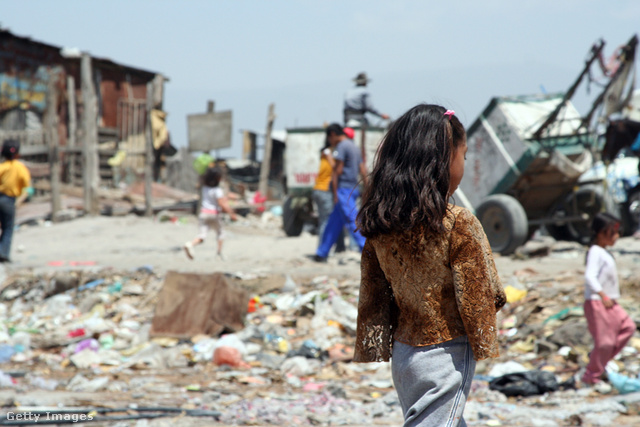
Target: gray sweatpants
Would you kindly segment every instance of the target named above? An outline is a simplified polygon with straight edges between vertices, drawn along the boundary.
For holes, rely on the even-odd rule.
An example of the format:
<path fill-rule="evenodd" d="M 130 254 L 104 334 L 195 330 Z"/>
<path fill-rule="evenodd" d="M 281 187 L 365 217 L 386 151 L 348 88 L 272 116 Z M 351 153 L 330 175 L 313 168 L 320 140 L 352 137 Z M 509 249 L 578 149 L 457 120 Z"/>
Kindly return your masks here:
<path fill-rule="evenodd" d="M 443 426 L 450 427 L 467 425 L 462 416 L 475 371 L 476 363 L 467 337 L 463 336 L 444 343 L 421 347 L 416 347 L 394 341 L 392 357 L 392 376 L 402 409 L 405 421 L 404 426 Z"/>

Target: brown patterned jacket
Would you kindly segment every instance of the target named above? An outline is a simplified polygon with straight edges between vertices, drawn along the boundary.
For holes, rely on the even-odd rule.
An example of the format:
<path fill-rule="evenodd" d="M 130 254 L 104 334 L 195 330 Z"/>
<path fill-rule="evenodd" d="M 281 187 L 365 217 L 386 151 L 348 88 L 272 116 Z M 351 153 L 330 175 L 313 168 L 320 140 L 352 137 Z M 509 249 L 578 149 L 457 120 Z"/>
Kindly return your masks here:
<path fill-rule="evenodd" d="M 476 360 L 498 356 L 499 350 L 496 320 L 496 312 L 505 305 L 506 297 L 498 276 L 489 243 L 479 221 L 470 211 L 450 204 L 443 223 L 447 231 L 441 235 L 429 236 L 419 227 L 404 233 L 391 233 L 367 239 L 362 255 L 356 343 L 354 360 L 358 362 L 389 361 L 394 340 L 415 346 L 425 346 L 444 342 L 467 334 Z"/>

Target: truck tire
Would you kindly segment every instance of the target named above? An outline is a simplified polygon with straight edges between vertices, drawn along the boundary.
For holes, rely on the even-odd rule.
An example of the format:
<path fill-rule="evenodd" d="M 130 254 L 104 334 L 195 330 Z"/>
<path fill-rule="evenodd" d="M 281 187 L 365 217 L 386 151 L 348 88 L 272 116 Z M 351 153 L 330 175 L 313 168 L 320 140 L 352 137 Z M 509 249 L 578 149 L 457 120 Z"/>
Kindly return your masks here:
<path fill-rule="evenodd" d="M 304 223 L 300 210 L 296 205 L 296 198 L 292 197 L 287 197 L 283 204 L 283 228 L 287 236 L 291 237 L 295 237 L 300 235 L 303 229 Z"/>
<path fill-rule="evenodd" d="M 640 225 L 640 186 L 637 186 L 630 190 L 627 195 L 627 200 L 621 207 L 621 217 L 623 225 L 623 229 L 624 235 L 632 235 L 637 231 Z"/>
<path fill-rule="evenodd" d="M 498 194 L 487 197 L 476 210 L 476 215 L 481 223 L 493 251 L 506 255 L 513 253 L 517 248 L 526 242 L 528 235 L 528 222 L 526 213 L 520 203 L 514 198 L 505 194 Z"/>
<path fill-rule="evenodd" d="M 568 229 L 567 222 L 562 220 L 568 216 L 564 205 L 564 196 L 560 201 L 556 203 L 548 213 L 548 217 L 557 219 L 556 222 L 545 224 L 544 226 L 550 236 L 554 238 L 557 241 L 565 241 L 572 240 L 571 234 Z"/>
<path fill-rule="evenodd" d="M 591 237 L 591 221 L 597 213 L 605 211 L 610 213 L 617 217 L 621 216 L 617 205 L 610 194 L 606 193 L 602 185 L 596 184 L 589 184 L 581 187 L 567 196 L 565 203 L 565 209 L 569 217 L 570 216 L 582 215 L 586 220 L 577 222 L 571 222 L 567 224 L 567 229 L 572 240 L 585 244 L 588 243 Z"/>

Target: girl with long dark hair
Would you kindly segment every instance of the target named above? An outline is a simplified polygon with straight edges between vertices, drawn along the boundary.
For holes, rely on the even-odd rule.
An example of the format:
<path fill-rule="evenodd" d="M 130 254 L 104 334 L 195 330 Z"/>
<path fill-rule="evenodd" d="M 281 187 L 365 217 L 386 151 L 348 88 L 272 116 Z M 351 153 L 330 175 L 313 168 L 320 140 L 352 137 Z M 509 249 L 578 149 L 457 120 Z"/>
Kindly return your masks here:
<path fill-rule="evenodd" d="M 462 417 L 475 369 L 476 361 L 499 355 L 496 314 L 506 301 L 487 238 L 477 218 L 469 210 L 447 203 L 463 178 L 466 147 L 466 132 L 453 111 L 434 105 L 423 104 L 414 107 L 394 122 L 380 146 L 370 178 L 363 195 L 362 206 L 357 218 L 360 231 L 367 239 L 362 254 L 362 274 L 359 298 L 355 362 L 392 361 L 392 374 L 407 426 L 451 426 L 466 425 Z"/>

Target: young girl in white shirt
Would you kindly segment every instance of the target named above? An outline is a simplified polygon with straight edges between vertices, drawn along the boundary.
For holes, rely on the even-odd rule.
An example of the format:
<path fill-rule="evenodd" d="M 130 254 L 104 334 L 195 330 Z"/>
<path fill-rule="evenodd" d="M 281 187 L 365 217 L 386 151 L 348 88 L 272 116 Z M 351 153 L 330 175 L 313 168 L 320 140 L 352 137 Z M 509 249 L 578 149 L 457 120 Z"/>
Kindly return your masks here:
<path fill-rule="evenodd" d="M 636 329 L 635 323 L 617 302 L 620 297 L 620 292 L 615 260 L 606 248 L 615 244 L 619 236 L 620 220 L 607 213 L 599 213 L 594 217 L 591 228 L 592 232 L 591 245 L 586 256 L 585 283 L 585 298 L 584 309 L 589 331 L 594 339 L 594 347 L 590 354 L 590 360 L 582 377 L 582 381 L 587 384 L 596 384 L 601 382 L 607 363 L 622 350 Z"/>
<path fill-rule="evenodd" d="M 232 221 L 236 221 L 237 217 L 233 209 L 229 206 L 227 198 L 219 185 L 222 177 L 222 170 L 218 167 L 211 167 L 206 170 L 203 176 L 201 207 L 199 215 L 199 233 L 192 241 L 185 243 L 184 248 L 185 252 L 189 259 L 193 259 L 194 253 L 194 247 L 202 243 L 205 239 L 210 228 L 214 229 L 217 235 L 218 251 L 217 250 L 218 257 L 222 259 L 222 248 L 224 236 L 220 213 L 225 212 L 229 214 Z"/>

